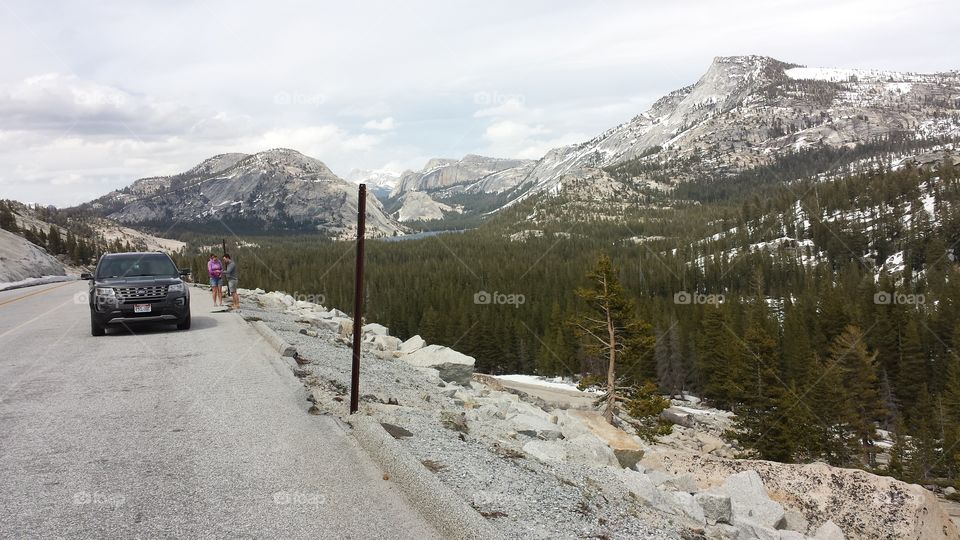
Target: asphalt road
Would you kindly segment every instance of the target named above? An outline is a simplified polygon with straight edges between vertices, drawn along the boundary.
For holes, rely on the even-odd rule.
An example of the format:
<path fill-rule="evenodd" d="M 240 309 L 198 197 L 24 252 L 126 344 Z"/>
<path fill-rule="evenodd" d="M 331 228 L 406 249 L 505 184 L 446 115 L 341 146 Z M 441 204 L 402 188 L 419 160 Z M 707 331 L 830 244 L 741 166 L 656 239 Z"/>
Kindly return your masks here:
<path fill-rule="evenodd" d="M 205 291 L 192 290 L 193 329 L 181 332 L 168 325 L 110 333 L 97 339 L 90 335 L 84 281 L 0 292 L 0 538 L 68 537 L 315 538 L 434 538 L 436 534 L 333 418 L 307 415 L 306 394 L 287 366 L 236 313 L 209 313 L 211 300 Z"/>

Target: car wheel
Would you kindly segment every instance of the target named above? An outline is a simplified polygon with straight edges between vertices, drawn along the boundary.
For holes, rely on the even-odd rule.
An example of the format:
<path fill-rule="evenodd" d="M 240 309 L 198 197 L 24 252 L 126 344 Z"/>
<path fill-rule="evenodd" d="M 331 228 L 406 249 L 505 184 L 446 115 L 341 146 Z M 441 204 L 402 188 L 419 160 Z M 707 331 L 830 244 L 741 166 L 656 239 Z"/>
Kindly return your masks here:
<path fill-rule="evenodd" d="M 191 315 L 188 313 L 184 319 L 177 324 L 177 330 L 186 330 L 190 329 L 191 325 Z"/>
<path fill-rule="evenodd" d="M 105 326 L 97 322 L 95 318 L 91 315 L 91 335 L 96 337 L 97 336 L 104 336 L 106 332 Z"/>

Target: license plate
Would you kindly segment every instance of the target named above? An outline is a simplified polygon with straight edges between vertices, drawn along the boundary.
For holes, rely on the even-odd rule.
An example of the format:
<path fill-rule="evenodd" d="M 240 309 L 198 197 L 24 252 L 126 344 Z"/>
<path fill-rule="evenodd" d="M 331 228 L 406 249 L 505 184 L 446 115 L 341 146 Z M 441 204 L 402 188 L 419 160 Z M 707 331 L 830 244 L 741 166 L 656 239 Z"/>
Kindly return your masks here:
<path fill-rule="evenodd" d="M 134 312 L 137 313 L 150 313 L 151 311 L 152 306 L 149 304 L 134 304 Z"/>

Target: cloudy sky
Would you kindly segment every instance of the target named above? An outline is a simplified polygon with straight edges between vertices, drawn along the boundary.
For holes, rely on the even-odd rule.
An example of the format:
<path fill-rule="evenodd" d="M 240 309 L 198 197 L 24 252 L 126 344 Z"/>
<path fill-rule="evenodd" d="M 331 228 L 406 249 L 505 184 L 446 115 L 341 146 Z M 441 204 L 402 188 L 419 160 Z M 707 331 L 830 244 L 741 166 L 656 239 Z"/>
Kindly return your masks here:
<path fill-rule="evenodd" d="M 324 161 L 341 176 L 354 168 L 420 168 L 430 157 L 459 157 L 467 153 L 535 159 L 554 146 L 582 141 L 641 112 L 664 93 L 696 81 L 716 55 L 763 54 L 803 65 L 933 71 L 960 69 L 960 8 L 955 1 L 824 0 L 739 2 L 727 1 L 580 1 L 534 0 L 335 2 L 231 2 L 145 1 L 50 2 L 0 0 L 0 197 L 64 206 L 85 201 L 142 177 L 177 173 L 217 153 L 291 147 Z"/>

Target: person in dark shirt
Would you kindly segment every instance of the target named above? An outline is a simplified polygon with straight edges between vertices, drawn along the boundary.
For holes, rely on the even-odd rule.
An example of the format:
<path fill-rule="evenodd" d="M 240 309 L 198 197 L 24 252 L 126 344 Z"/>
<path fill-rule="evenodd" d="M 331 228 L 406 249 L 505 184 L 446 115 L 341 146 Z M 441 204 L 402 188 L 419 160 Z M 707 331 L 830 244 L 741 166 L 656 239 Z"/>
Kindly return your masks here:
<path fill-rule="evenodd" d="M 234 262 L 229 254 L 224 254 L 223 258 L 225 267 L 223 273 L 223 277 L 227 284 L 228 288 L 228 294 L 230 294 L 232 302 L 230 308 L 235 310 L 240 308 L 240 303 L 237 288 L 238 282 L 236 262 Z"/>

